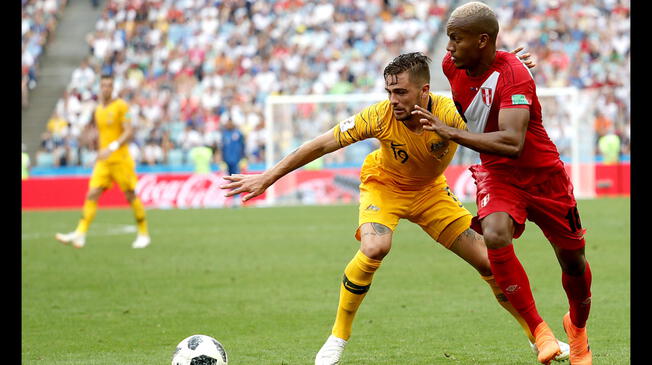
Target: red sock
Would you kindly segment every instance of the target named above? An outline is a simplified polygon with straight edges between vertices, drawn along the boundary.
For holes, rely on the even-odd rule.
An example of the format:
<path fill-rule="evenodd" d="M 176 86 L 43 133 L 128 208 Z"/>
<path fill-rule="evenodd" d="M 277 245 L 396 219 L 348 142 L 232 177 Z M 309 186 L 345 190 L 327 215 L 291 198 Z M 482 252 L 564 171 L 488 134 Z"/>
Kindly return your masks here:
<path fill-rule="evenodd" d="M 537 311 L 527 275 L 520 262 L 514 253 L 513 244 L 497 249 L 488 249 L 488 255 L 492 272 L 497 283 L 510 302 L 526 322 L 532 333 L 534 333 L 537 326 L 543 321 Z"/>
<path fill-rule="evenodd" d="M 590 289 L 592 278 L 590 267 L 588 261 L 586 261 L 584 275 L 572 276 L 562 272 L 562 285 L 567 295 L 570 307 L 570 317 L 573 324 L 577 327 L 581 328 L 585 327 L 589 315 L 591 303 L 591 293 Z"/>

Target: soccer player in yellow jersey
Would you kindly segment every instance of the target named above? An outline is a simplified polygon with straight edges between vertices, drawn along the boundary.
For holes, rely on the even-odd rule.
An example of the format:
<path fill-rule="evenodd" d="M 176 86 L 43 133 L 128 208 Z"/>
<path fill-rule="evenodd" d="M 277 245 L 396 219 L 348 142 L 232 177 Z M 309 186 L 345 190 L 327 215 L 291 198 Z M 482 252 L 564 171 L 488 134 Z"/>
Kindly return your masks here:
<path fill-rule="evenodd" d="M 136 194 L 137 176 L 135 170 L 135 163 L 128 149 L 128 144 L 133 136 L 134 131 L 129 114 L 129 106 L 125 101 L 119 98 L 113 98 L 113 77 L 109 75 L 102 75 L 100 82 L 100 101 L 93 113 L 91 121 L 87 127 L 92 128 L 97 127 L 99 152 L 89 183 L 89 187 L 82 211 L 82 216 L 74 232 L 65 234 L 57 233 L 55 238 L 65 244 L 71 244 L 75 247 L 80 248 L 84 246 L 86 233 L 97 212 L 98 200 L 104 191 L 110 188 L 114 181 L 124 193 L 134 212 L 138 232 L 136 240 L 132 244 L 132 248 L 144 248 L 150 244 L 150 239 L 144 206 Z"/>
<path fill-rule="evenodd" d="M 238 174 L 223 177 L 227 182 L 220 187 L 231 190 L 225 195 L 243 194 L 244 202 L 261 194 L 272 184 L 286 174 L 324 155 L 366 138 L 377 138 L 381 147 L 367 156 L 361 168 L 360 185 L 359 224 L 354 236 L 360 241 L 360 248 L 345 268 L 340 290 L 339 304 L 331 334 L 317 354 L 315 365 L 338 364 L 345 346 L 350 337 L 353 319 L 372 282 L 372 277 L 391 248 L 393 232 L 400 218 L 416 223 L 433 239 L 474 267 L 488 284 L 499 302 L 520 324 L 532 343 L 534 338 L 523 320 L 507 300 L 493 278 L 483 238 L 470 228 L 471 216 L 450 190 L 443 172 L 450 162 L 457 148 L 457 144 L 443 140 L 435 133 L 424 130 L 412 112 L 416 105 L 425 108 L 449 126 L 466 130 L 464 122 L 451 99 L 430 92 L 429 58 L 420 53 L 407 53 L 399 56 L 387 65 L 384 71 L 385 87 L 388 94 L 388 100 L 377 103 L 342 121 L 331 130 L 302 145 L 269 170 L 261 174 L 246 175 Z"/>

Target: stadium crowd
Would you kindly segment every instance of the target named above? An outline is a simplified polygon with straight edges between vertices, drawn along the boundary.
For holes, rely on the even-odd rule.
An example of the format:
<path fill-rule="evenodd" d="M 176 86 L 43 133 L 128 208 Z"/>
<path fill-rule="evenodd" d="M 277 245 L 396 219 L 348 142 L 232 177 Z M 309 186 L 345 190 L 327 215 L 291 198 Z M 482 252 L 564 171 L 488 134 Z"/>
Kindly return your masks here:
<path fill-rule="evenodd" d="M 137 163 L 178 165 L 188 163 L 189 150 L 198 146 L 210 146 L 215 152 L 215 162 L 219 162 L 220 130 L 229 118 L 246 136 L 246 160 L 251 163 L 263 163 L 265 156 L 265 122 L 263 113 L 264 99 L 271 94 L 307 94 L 385 92 L 381 76 L 386 63 L 399 53 L 411 51 L 431 52 L 434 44 L 448 13 L 450 2 L 418 0 L 402 2 L 375 0 L 356 1 L 344 0 L 310 2 L 299 0 L 282 0 L 259 2 L 244 0 L 219 1 L 199 0 L 108 0 L 94 31 L 87 35 L 89 55 L 73 73 L 70 82 L 47 123 L 36 158 L 40 166 L 91 166 L 95 157 L 95 145 L 82 132 L 97 101 L 99 74 L 110 73 L 115 76 L 115 91 L 131 104 L 131 116 L 137 126 L 137 133 L 130 147 Z M 496 7 L 501 22 L 500 43 L 504 50 L 523 45 L 536 56 L 538 67 L 532 71 L 539 87 L 570 86 L 595 90 L 599 107 L 594 118 L 599 134 L 616 133 L 621 137 L 623 154 L 629 152 L 629 1 L 589 0 L 578 2 L 498 0 Z M 559 125 L 551 131 L 552 135 L 565 133 L 566 126 Z M 439 60 L 433 60 L 433 70 L 437 70 Z"/>
<path fill-rule="evenodd" d="M 630 152 L 630 11 L 629 0 L 587 0 L 570 2 L 557 0 L 535 1 L 500 0 L 495 8 L 501 25 L 499 36 L 500 47 L 507 50 L 522 44 L 537 57 L 538 65 L 533 74 L 539 87 L 576 87 L 591 93 L 591 102 L 595 108 L 591 115 L 596 135 L 595 141 L 598 155 L 604 152 L 599 149 L 599 142 L 602 137 L 617 135 L 620 140 L 620 153 L 628 156 Z M 563 125 L 564 120 L 551 118 L 554 125 L 547 127 L 552 139 L 566 142 L 557 143 L 560 149 L 568 148 L 568 125 Z"/>
<path fill-rule="evenodd" d="M 47 45 L 52 39 L 57 26 L 58 21 L 68 0 L 21 0 L 21 84 L 22 104 L 25 108 L 29 103 L 29 91 L 36 87 L 39 70 L 39 60 L 44 52 Z"/>

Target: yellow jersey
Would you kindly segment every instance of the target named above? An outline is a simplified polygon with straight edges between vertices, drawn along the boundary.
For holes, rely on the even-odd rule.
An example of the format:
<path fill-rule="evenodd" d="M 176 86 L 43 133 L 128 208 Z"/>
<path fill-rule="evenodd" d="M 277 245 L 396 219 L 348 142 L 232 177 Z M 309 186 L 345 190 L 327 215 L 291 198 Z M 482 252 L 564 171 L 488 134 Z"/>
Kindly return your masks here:
<path fill-rule="evenodd" d="M 431 183 L 441 176 L 453 157 L 458 145 L 454 142 L 442 140 L 440 136 L 434 132 L 424 130 L 420 133 L 416 133 L 408 129 L 403 123 L 395 118 L 391 104 L 388 99 L 370 106 L 336 125 L 333 129 L 334 136 L 342 147 L 367 138 L 377 138 L 380 142 L 380 148 L 372 152 L 365 161 L 365 165 L 370 163 L 380 169 L 384 180 L 407 190 L 418 190 Z M 443 96 L 430 93 L 428 110 L 445 124 L 459 129 L 466 130 L 466 125 L 456 108 L 452 99 Z"/>
<path fill-rule="evenodd" d="M 106 149 L 111 142 L 116 141 L 123 132 L 125 124 L 132 122 L 129 113 L 129 105 L 122 99 L 118 98 L 105 105 L 98 104 L 94 112 L 95 121 L 99 136 L 99 149 Z M 126 143 L 122 145 L 107 158 L 106 162 L 114 162 L 132 159 L 128 147 Z"/>

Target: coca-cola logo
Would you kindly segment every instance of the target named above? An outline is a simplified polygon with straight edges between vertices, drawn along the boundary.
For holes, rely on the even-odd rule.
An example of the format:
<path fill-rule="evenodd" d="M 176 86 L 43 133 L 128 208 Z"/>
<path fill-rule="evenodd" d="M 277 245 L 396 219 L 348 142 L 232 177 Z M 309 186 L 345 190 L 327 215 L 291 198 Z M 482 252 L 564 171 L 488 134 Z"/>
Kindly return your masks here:
<path fill-rule="evenodd" d="M 158 175 L 148 174 L 140 177 L 136 190 L 137 195 L 139 196 L 143 204 L 160 208 L 188 208 L 221 207 L 225 206 L 227 201 L 234 198 L 226 198 L 224 190 L 220 189 L 219 185 L 223 183 L 222 174 L 198 174 L 182 176 Z"/>

